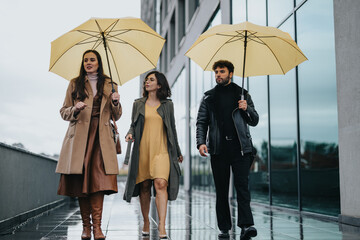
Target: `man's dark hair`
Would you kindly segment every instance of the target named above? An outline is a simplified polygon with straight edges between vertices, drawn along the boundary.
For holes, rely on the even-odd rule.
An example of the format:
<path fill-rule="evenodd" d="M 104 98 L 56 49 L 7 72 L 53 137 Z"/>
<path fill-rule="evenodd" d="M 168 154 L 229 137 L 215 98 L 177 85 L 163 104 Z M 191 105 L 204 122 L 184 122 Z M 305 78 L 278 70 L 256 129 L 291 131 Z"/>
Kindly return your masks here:
<path fill-rule="evenodd" d="M 143 97 L 148 97 L 148 93 L 145 88 L 145 82 L 149 75 L 154 74 L 157 80 L 157 84 L 161 87 L 157 90 L 156 95 L 158 99 L 163 100 L 171 96 L 171 90 L 169 86 L 168 82 L 164 74 L 160 72 L 156 71 L 150 71 L 146 76 L 143 82 Z"/>
<path fill-rule="evenodd" d="M 230 62 L 226 60 L 220 60 L 216 62 L 213 65 L 212 69 L 215 71 L 215 69 L 219 67 L 219 68 L 223 68 L 226 67 L 229 71 L 229 73 L 233 73 L 234 71 L 234 65 Z"/>

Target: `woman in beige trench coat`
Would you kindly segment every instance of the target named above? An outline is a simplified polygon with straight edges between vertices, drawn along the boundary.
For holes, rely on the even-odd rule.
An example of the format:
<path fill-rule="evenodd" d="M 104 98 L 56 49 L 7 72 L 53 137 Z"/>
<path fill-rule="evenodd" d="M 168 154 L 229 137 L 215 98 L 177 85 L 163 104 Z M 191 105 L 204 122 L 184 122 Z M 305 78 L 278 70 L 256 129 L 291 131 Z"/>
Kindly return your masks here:
<path fill-rule="evenodd" d="M 64 120 L 69 121 L 69 126 L 65 136 L 56 170 L 57 173 L 61 173 L 58 194 L 74 197 L 78 197 L 83 226 L 82 239 L 91 239 L 91 225 L 95 239 L 106 239 L 101 230 L 101 223 L 104 194 L 111 194 L 117 192 L 117 182 L 118 166 L 113 132 L 111 126 L 110 120 L 113 116 L 115 120 L 119 119 L 122 113 L 122 109 L 119 100 L 120 96 L 117 92 L 117 85 L 113 94 L 112 87 L 110 79 L 104 75 L 102 62 L 99 53 L 94 50 L 88 50 L 83 55 L 79 76 L 70 81 L 66 94 L 63 106 L 60 110 L 61 115 Z"/>

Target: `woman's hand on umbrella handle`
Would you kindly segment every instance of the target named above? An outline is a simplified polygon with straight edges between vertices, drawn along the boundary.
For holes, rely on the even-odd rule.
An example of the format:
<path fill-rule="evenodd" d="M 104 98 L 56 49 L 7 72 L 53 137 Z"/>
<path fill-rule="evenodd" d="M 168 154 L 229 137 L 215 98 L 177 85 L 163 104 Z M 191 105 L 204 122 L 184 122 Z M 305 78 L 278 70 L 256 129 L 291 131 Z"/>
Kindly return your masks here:
<path fill-rule="evenodd" d="M 76 103 L 75 106 L 76 111 L 79 112 L 84 109 L 87 105 L 88 104 L 84 104 L 86 103 L 79 101 L 81 102 Z"/>
<path fill-rule="evenodd" d="M 119 93 L 115 92 L 114 91 L 111 95 L 112 100 L 115 106 L 116 105 L 117 105 L 119 101 L 120 97 Z"/>
<path fill-rule="evenodd" d="M 178 157 L 178 162 L 182 163 L 183 161 L 183 156 L 182 155 Z"/>
<path fill-rule="evenodd" d="M 238 104 L 239 109 L 241 109 L 245 111 L 247 110 L 247 101 L 245 100 L 240 100 L 239 99 Z"/>
<path fill-rule="evenodd" d="M 125 138 L 126 143 L 127 142 L 131 140 L 133 143 L 134 140 L 132 136 L 132 134 L 128 134 Z"/>

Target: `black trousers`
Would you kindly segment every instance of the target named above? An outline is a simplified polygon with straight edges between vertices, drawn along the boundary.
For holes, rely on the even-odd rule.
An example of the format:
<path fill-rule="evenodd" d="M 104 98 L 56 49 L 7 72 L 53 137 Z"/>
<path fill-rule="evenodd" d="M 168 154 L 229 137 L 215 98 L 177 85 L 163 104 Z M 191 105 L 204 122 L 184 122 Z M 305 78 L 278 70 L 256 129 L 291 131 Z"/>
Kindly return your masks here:
<path fill-rule="evenodd" d="M 234 178 L 234 184 L 237 196 L 238 212 L 238 218 L 237 225 L 240 227 L 254 225 L 252 211 L 251 213 L 250 202 L 251 199 L 248 184 L 249 173 L 252 162 L 252 157 L 250 153 L 242 155 L 239 148 L 226 148 L 223 154 L 217 155 L 211 155 L 211 164 L 216 191 L 216 210 L 218 226 L 220 230 L 230 230 L 232 226 L 228 195 L 229 191 L 230 172 L 230 168 L 232 169 Z"/>

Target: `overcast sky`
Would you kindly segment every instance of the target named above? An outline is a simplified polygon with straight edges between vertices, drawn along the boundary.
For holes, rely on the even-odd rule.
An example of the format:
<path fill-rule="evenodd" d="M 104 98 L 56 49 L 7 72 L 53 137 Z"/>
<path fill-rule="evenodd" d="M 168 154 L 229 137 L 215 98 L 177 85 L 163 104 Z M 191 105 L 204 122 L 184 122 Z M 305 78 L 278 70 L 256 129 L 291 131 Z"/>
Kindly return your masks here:
<path fill-rule="evenodd" d="M 132 17 L 140 17 L 140 0 L 104 0 L 100 1 L 90 0 L 64 0 L 60 1 L 48 0 L 1 0 L 0 7 L 0 24 L 1 28 L 0 47 L 0 141 L 8 144 L 21 143 L 29 150 L 35 153 L 44 153 L 52 155 L 60 152 L 61 147 L 68 123 L 61 119 L 59 112 L 65 96 L 65 92 L 69 82 L 55 74 L 48 71 L 49 65 L 51 42 L 63 34 L 78 26 L 92 17 L 107 18 Z M 139 98 L 139 79 L 137 78 L 119 87 L 123 108 L 123 117 L 117 122 L 122 140 L 129 127 L 133 99 Z"/>

